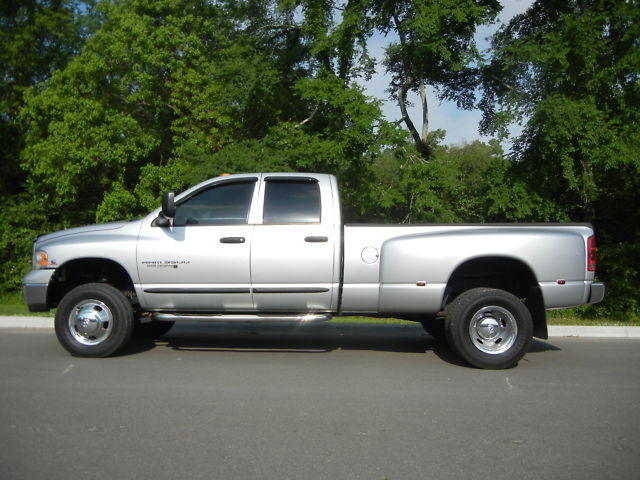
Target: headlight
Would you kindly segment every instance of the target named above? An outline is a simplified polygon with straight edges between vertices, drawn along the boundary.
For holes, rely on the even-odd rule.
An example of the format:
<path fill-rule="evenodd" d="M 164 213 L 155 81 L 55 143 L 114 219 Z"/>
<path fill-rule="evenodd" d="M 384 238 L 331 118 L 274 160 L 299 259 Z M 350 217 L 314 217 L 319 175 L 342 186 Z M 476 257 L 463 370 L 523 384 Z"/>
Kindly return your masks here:
<path fill-rule="evenodd" d="M 42 250 L 37 250 L 34 255 L 33 264 L 34 268 L 45 268 L 49 266 L 49 261 L 48 256 L 46 252 Z"/>

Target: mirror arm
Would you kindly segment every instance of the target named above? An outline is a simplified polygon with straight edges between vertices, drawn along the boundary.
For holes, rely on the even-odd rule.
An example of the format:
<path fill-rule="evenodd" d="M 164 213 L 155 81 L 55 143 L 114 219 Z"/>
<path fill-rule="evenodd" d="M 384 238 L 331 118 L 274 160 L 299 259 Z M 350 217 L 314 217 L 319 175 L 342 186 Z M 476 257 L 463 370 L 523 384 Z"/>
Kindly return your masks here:
<path fill-rule="evenodd" d="M 161 211 L 159 214 L 154 220 L 151 225 L 153 227 L 160 227 L 164 228 L 173 226 L 173 218 L 166 217 Z"/>

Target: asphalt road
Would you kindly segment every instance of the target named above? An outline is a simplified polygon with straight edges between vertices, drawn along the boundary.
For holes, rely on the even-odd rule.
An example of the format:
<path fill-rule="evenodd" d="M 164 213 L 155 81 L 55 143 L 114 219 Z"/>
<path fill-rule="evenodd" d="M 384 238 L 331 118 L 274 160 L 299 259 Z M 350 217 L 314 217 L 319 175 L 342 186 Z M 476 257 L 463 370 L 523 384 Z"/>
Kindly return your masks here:
<path fill-rule="evenodd" d="M 558 338 L 536 343 L 518 367 L 505 371 L 482 371 L 462 365 L 445 346 L 436 343 L 416 326 L 357 326 L 336 324 L 296 331 L 238 326 L 175 327 L 162 342 L 136 342 L 122 356 L 106 359 L 78 359 L 65 353 L 50 330 L 0 330 L 0 480 L 57 479 L 415 479 L 637 479 L 640 475 L 640 340 Z"/>

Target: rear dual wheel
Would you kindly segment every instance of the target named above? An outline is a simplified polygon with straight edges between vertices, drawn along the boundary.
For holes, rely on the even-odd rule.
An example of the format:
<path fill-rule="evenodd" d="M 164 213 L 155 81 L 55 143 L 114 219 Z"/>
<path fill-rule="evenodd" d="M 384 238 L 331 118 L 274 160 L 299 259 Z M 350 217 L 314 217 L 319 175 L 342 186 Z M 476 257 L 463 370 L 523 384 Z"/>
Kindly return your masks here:
<path fill-rule="evenodd" d="M 511 293 L 498 289 L 476 288 L 467 291 L 458 296 L 446 309 L 445 333 L 449 344 L 458 354 L 473 366 L 486 369 L 503 369 L 515 366 L 528 350 L 533 337 L 533 324 L 531 314 L 525 305 Z"/>

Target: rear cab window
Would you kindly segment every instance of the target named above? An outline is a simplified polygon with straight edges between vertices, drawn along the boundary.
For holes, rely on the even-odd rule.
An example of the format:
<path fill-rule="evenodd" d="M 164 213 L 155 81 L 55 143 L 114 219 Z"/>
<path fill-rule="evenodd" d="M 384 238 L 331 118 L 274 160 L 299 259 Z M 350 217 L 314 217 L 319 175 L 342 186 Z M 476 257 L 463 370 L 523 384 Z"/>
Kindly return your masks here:
<path fill-rule="evenodd" d="M 263 216 L 263 224 L 296 224 L 321 223 L 321 199 L 320 188 L 317 180 L 312 178 L 282 177 L 271 177 L 266 179 Z"/>

